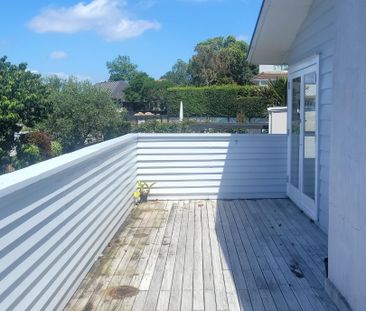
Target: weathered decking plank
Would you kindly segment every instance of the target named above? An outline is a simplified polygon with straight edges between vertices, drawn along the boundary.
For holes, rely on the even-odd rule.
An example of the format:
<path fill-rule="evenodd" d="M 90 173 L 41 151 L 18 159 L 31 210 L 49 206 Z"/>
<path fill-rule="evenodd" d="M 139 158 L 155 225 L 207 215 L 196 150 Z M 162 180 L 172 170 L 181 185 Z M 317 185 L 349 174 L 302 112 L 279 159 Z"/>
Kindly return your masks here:
<path fill-rule="evenodd" d="M 168 208 L 169 214 L 168 221 L 160 249 L 152 276 L 149 284 L 148 291 L 145 304 L 153 309 L 155 309 L 158 303 L 160 290 L 164 274 L 165 266 L 166 261 L 173 233 L 175 223 L 175 219 L 177 208 L 174 208 L 173 202 L 168 202 Z M 148 271 L 146 278 L 150 278 L 150 271 Z M 140 284 L 140 291 L 142 286 L 145 286 L 145 284 Z"/>
<path fill-rule="evenodd" d="M 183 284 L 184 262 L 185 257 L 186 243 L 188 223 L 188 216 L 189 208 L 186 202 L 181 201 L 180 204 L 181 209 L 183 209 L 183 214 L 177 250 L 175 263 L 173 276 L 171 288 L 171 294 L 169 302 L 169 310 L 181 310 L 182 290 Z"/>
<path fill-rule="evenodd" d="M 321 258 L 327 253 L 326 236 L 287 200 L 268 200 L 249 200 L 217 201 L 205 200 L 148 202 L 136 208 L 77 290 L 65 310 L 71 310 L 168 311 L 176 310 L 191 311 L 249 311 L 272 310 L 277 311 L 296 310 L 337 310 L 323 289 L 324 273 Z M 304 274 L 302 278 L 297 277 L 290 269 L 295 262 Z"/>
<path fill-rule="evenodd" d="M 194 265 L 193 288 L 193 310 L 196 311 L 204 310 L 203 273 L 203 265 L 202 242 L 202 208 L 199 207 L 197 201 L 194 204 L 195 209 L 194 210 Z"/>

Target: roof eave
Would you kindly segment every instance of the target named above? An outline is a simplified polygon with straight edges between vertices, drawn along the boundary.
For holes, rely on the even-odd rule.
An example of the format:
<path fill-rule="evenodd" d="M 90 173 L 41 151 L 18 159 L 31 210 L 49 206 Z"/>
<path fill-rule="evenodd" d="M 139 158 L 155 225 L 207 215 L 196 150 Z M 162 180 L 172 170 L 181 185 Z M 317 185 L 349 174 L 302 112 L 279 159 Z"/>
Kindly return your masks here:
<path fill-rule="evenodd" d="M 272 65 L 277 64 L 286 64 L 288 54 L 299 30 L 307 16 L 313 0 L 263 0 L 261 9 L 257 21 L 254 33 L 251 41 L 247 59 L 250 63 L 257 64 L 268 64 Z"/>

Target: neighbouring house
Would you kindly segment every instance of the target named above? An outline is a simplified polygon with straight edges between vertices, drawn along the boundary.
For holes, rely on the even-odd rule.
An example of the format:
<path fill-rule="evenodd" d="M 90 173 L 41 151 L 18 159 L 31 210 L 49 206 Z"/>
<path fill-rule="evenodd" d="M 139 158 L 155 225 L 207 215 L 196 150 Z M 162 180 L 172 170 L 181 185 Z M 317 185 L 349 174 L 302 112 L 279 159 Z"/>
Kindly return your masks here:
<path fill-rule="evenodd" d="M 326 290 L 342 309 L 348 305 L 355 311 L 365 310 L 366 296 L 366 224 L 366 123 L 365 119 L 366 111 L 365 99 L 366 95 L 366 38 L 364 34 L 366 27 L 366 2 L 362 0 L 339 1 L 333 0 L 264 0 L 248 55 L 249 62 L 256 64 L 287 64 L 289 78 L 288 97 L 288 172 L 287 195 L 328 234 L 329 277 L 326 281 Z"/>
<path fill-rule="evenodd" d="M 273 81 L 282 78 L 287 78 L 288 75 L 287 70 L 287 66 L 285 65 L 259 65 L 259 72 L 252 80 L 253 83 L 260 86 L 267 86 L 269 82 L 269 81 Z"/>
<path fill-rule="evenodd" d="M 120 80 L 122 81 L 112 81 L 96 83 L 96 86 L 109 92 L 110 92 L 112 98 L 120 108 L 122 108 L 125 102 L 125 98 L 124 93 L 125 90 L 128 86 L 128 82 L 124 81 Z"/>

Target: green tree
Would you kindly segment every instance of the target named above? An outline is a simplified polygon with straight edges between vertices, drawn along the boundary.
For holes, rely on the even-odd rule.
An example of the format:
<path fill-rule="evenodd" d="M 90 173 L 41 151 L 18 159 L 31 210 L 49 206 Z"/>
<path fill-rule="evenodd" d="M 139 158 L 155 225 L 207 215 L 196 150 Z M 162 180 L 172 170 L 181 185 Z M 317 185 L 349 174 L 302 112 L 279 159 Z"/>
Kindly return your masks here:
<path fill-rule="evenodd" d="M 27 65 L 23 63 L 16 65 L 9 63 L 6 57 L 0 58 L 0 150 L 0 158 L 1 168 L 10 162 L 9 152 L 20 142 L 15 138 L 15 134 L 21 131 L 24 126 L 29 127 L 33 127 L 36 123 L 41 121 L 46 118 L 50 108 L 49 93 L 48 87 L 43 83 L 40 75 L 32 73 L 27 69 Z"/>
<path fill-rule="evenodd" d="M 167 96 L 168 88 L 172 87 L 175 85 L 173 82 L 166 80 L 146 80 L 142 89 L 141 96 L 142 94 L 142 102 L 145 104 L 146 110 L 160 112 L 167 111 Z"/>
<path fill-rule="evenodd" d="M 110 94 L 100 88 L 94 86 L 89 82 L 84 81 L 80 82 L 72 78 L 68 80 L 62 81 L 56 77 L 52 77 L 47 81 L 52 88 L 51 98 L 53 103 L 53 111 L 47 120 L 43 125 L 44 129 L 51 134 L 52 138 L 60 142 L 64 151 L 69 152 L 83 147 L 88 137 L 102 137 L 111 132 L 111 125 L 118 124 L 118 118 L 117 107 L 110 97 Z"/>
<path fill-rule="evenodd" d="M 193 85 L 202 86 L 226 84 L 236 83 L 237 84 L 242 85 L 250 82 L 251 78 L 258 72 L 258 66 L 250 65 L 247 61 L 248 45 L 243 41 L 237 40 L 232 36 L 225 37 L 218 37 L 207 40 L 196 45 L 195 50 L 196 54 L 192 56 L 188 66 L 188 72 L 191 77 Z"/>
<path fill-rule="evenodd" d="M 118 55 L 113 61 L 105 63 L 110 74 L 109 81 L 117 81 L 122 80 L 130 82 L 133 77 L 138 73 L 137 69 L 137 65 L 132 63 L 129 56 L 124 56 Z"/>
<path fill-rule="evenodd" d="M 128 87 L 124 90 L 126 101 L 136 103 L 140 103 L 144 102 L 143 91 L 145 84 L 149 81 L 153 81 L 154 79 L 150 77 L 145 73 L 144 72 L 140 72 L 135 75 L 132 78 L 129 83 Z"/>
<path fill-rule="evenodd" d="M 168 80 L 159 80 L 157 81 L 147 75 L 146 73 L 140 72 L 133 77 L 125 91 L 125 96 L 127 101 L 135 103 L 135 109 L 139 110 L 156 111 L 166 111 L 167 103 L 166 104 L 167 93 L 167 89 L 175 85 L 174 83 Z"/>
<path fill-rule="evenodd" d="M 189 85 L 190 81 L 190 76 L 188 72 L 188 64 L 182 60 L 178 59 L 175 65 L 173 65 L 172 69 L 169 71 L 163 76 L 160 78 L 162 79 L 170 81 L 175 84 L 181 86 Z"/>

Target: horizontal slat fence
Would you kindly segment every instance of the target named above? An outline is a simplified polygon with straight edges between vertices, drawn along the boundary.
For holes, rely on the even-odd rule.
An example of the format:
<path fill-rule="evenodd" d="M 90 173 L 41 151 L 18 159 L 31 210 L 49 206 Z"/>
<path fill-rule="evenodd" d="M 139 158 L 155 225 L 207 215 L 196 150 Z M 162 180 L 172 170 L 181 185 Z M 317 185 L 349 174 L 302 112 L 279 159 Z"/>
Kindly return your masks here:
<path fill-rule="evenodd" d="M 239 199 L 262 198 L 281 198 L 286 197 L 286 183 L 287 139 L 285 135 L 247 135 L 213 134 L 186 134 L 182 135 L 168 134 L 140 134 L 138 138 L 137 154 L 138 158 L 138 164 L 137 179 L 151 183 L 155 183 L 151 191 L 150 199 Z"/>
<path fill-rule="evenodd" d="M 0 310 L 62 310 L 92 265 L 121 225 L 133 205 L 133 193 L 138 179 L 155 183 L 149 199 L 212 198 L 234 199 L 247 198 L 272 198 L 285 197 L 286 185 L 286 137 L 277 135 L 175 134 L 132 134 L 76 151 L 0 177 Z"/>
<path fill-rule="evenodd" d="M 121 225 L 133 204 L 132 195 L 136 180 L 136 134 L 127 136 L 86 148 L 77 152 L 44 162 L 8 175 L 0 176 L 0 310 L 49 310 L 62 309 L 74 292 L 91 266 Z M 21 181 L 19 174 L 23 174 L 23 181 Z"/>

